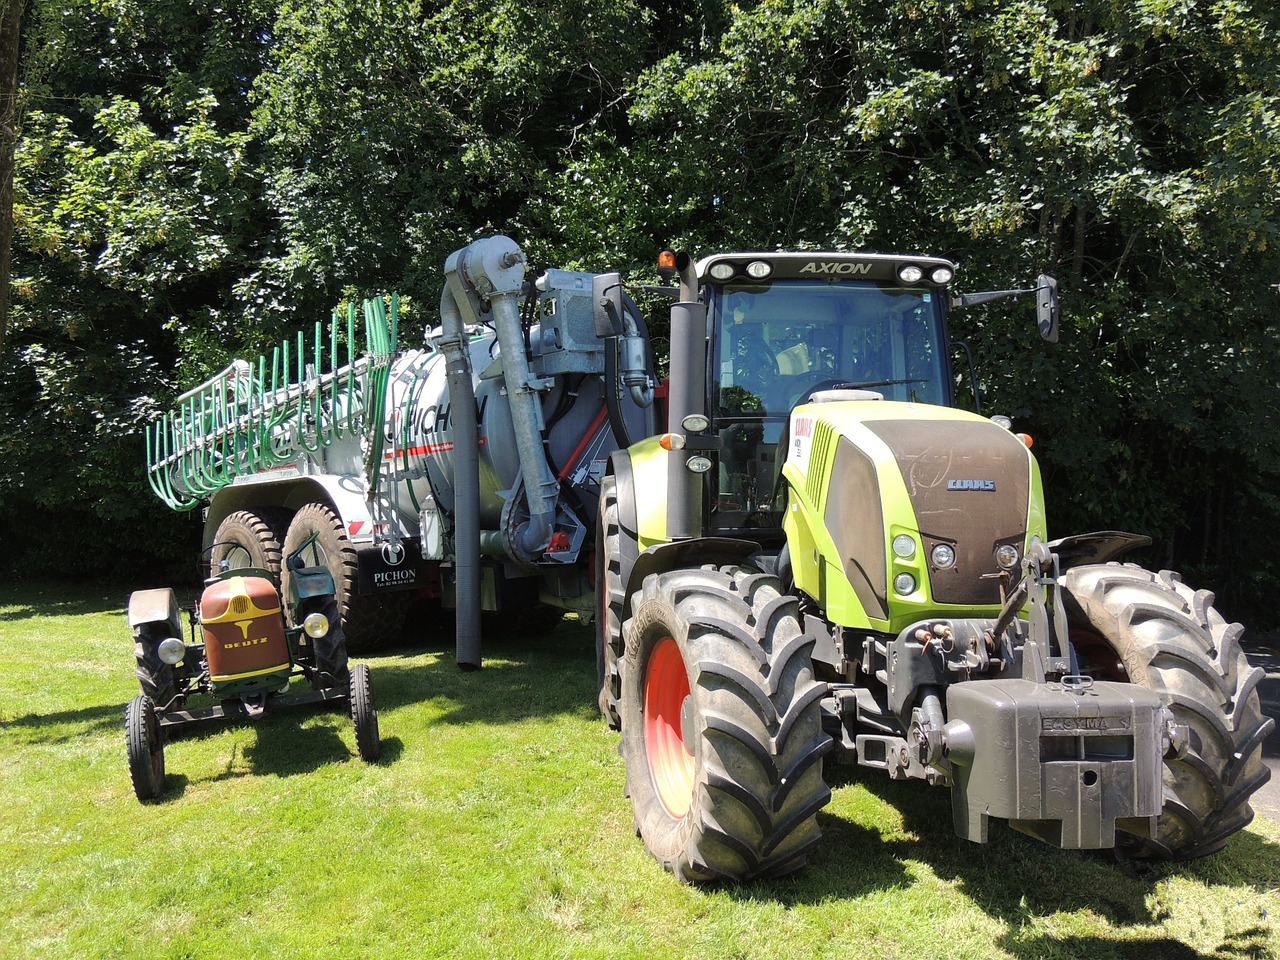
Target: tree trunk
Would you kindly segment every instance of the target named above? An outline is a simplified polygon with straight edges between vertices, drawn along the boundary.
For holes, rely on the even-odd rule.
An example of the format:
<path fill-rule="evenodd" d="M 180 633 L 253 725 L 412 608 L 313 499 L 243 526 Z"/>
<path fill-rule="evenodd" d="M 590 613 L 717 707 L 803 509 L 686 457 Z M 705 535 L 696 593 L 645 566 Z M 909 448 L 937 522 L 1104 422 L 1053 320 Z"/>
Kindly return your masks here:
<path fill-rule="evenodd" d="M 15 151 L 18 135 L 18 114 L 20 38 L 21 26 L 27 0 L 3 0 L 0 24 L 0 359 L 4 354 L 9 324 L 11 266 L 11 251 L 14 231 L 13 210 L 13 192 Z"/>

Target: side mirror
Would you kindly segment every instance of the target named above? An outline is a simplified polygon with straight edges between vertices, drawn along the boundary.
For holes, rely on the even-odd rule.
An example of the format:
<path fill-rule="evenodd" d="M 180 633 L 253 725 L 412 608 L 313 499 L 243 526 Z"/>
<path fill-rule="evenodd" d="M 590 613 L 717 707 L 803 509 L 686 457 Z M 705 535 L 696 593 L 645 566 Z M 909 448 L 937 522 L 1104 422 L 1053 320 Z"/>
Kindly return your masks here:
<path fill-rule="evenodd" d="M 1056 279 L 1046 274 L 1041 274 L 1037 280 L 1037 322 L 1041 338 L 1052 344 L 1058 342 L 1059 332 L 1059 304 L 1058 285 Z"/>
<path fill-rule="evenodd" d="M 593 316 L 596 336 L 601 339 L 624 334 L 623 289 L 620 273 L 611 272 L 593 275 L 592 286 Z"/>

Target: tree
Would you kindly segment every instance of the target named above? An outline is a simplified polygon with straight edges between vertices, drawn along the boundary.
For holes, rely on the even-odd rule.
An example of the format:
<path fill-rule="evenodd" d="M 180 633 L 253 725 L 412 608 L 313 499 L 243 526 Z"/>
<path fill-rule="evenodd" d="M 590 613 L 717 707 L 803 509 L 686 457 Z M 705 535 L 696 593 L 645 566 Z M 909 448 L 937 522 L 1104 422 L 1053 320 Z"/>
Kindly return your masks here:
<path fill-rule="evenodd" d="M 18 137 L 19 115 L 19 99 L 18 72 L 21 41 L 21 27 L 27 0 L 6 0 L 0 11 L 0 357 L 3 356 L 8 327 L 10 294 L 11 254 L 13 235 L 13 200 L 14 154 Z"/>

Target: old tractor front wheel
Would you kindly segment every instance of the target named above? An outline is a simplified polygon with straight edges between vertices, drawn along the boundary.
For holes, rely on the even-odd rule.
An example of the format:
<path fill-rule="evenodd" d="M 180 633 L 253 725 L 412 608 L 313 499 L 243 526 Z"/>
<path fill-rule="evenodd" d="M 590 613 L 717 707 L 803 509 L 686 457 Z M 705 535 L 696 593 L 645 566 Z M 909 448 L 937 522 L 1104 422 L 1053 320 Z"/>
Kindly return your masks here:
<path fill-rule="evenodd" d="M 801 867 L 820 836 L 815 814 L 830 798 L 820 760 L 832 744 L 821 728 L 820 700 L 826 689 L 814 680 L 810 656 L 813 642 L 800 632 L 796 601 L 781 594 L 775 577 L 738 567 L 706 568 L 649 575 L 626 626 L 627 640 L 622 672 L 623 755 L 638 833 L 656 860 L 685 881 L 741 881 L 787 873 Z"/>
<path fill-rule="evenodd" d="M 165 766 L 163 736 L 153 702 L 145 695 L 137 695 L 127 705 L 125 714 L 126 744 L 129 770 L 134 791 L 139 801 L 146 802 L 157 799 L 163 793 L 165 776 Z"/>
<path fill-rule="evenodd" d="M 349 707 L 355 730 L 357 747 L 360 757 L 367 762 L 374 762 L 381 757 L 381 743 L 379 731 L 377 711 L 370 671 L 367 664 L 357 664 L 350 674 L 349 683 Z"/>
<path fill-rule="evenodd" d="M 1192 590 L 1173 572 L 1153 573 L 1134 566 L 1113 564 L 1075 566 L 1064 574 L 1063 589 L 1071 636 L 1084 669 L 1100 679 L 1133 682 L 1157 694 L 1188 732 L 1189 747 L 1183 757 L 1165 760 L 1163 776 L 1164 804 L 1155 837 L 1125 835 L 1118 847 L 1134 858 L 1180 860 L 1205 856 L 1222 848 L 1230 837 L 1249 823 L 1254 815 L 1247 800 L 1270 776 L 1261 758 L 1262 744 L 1273 723 L 1262 715 L 1258 687 L 1264 671 L 1250 667 L 1239 643 L 1244 628 L 1228 622 L 1214 609 L 1212 592 Z"/>

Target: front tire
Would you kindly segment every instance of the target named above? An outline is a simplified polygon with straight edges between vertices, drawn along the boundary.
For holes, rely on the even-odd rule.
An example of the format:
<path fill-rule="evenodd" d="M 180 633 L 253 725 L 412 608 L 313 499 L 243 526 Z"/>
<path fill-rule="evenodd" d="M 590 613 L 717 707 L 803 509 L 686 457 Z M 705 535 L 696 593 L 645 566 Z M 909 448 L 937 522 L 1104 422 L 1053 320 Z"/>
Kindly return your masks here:
<path fill-rule="evenodd" d="M 1163 777 L 1164 803 L 1155 838 L 1126 835 L 1118 846 L 1132 857 L 1143 859 L 1186 860 L 1214 853 L 1253 819 L 1248 799 L 1271 776 L 1261 757 L 1261 747 L 1274 722 L 1263 716 L 1257 687 L 1264 671 L 1250 667 L 1239 643 L 1244 628 L 1228 622 L 1213 608 L 1213 593 L 1188 588 L 1174 572 L 1155 574 L 1132 565 L 1102 564 L 1073 567 L 1064 574 L 1063 590 L 1072 641 L 1087 670 L 1102 679 L 1132 682 L 1155 692 L 1189 733 L 1189 748 L 1183 758 L 1165 760 Z"/>
<path fill-rule="evenodd" d="M 349 707 L 355 730 L 358 753 L 363 760 L 371 763 L 377 761 L 381 755 L 381 745 L 376 704 L 372 684 L 370 671 L 367 665 L 362 663 L 357 665 L 350 673 L 349 686 Z"/>
<path fill-rule="evenodd" d="M 626 626 L 626 652 L 622 667 L 623 756 L 638 832 L 651 854 L 684 881 L 743 881 L 800 869 L 820 836 L 815 814 L 831 798 L 819 761 L 832 745 L 821 726 L 820 701 L 826 689 L 814 680 L 810 657 L 813 641 L 801 634 L 795 600 L 781 594 L 777 578 L 739 567 L 707 568 L 649 575 Z"/>
<path fill-rule="evenodd" d="M 138 800 L 145 803 L 156 799 L 164 792 L 165 766 L 163 737 L 152 701 L 147 696 L 137 695 L 127 705 L 125 713 L 126 743 L 129 770 L 132 784 Z"/>

